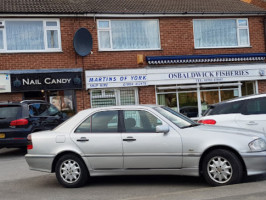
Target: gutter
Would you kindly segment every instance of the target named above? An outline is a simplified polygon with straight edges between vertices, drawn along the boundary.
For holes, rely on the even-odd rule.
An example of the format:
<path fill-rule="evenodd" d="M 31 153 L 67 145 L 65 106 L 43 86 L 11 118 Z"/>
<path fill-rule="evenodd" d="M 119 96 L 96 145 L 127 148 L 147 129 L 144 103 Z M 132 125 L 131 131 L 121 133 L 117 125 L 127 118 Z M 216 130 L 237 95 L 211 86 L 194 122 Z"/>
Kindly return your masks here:
<path fill-rule="evenodd" d="M 219 17 L 223 16 L 227 17 L 236 16 L 266 16 L 266 11 L 261 11 L 263 12 L 250 12 L 242 13 L 244 12 L 238 13 L 226 13 L 222 12 L 212 13 L 203 12 L 193 13 L 186 12 L 180 13 L 96 13 L 98 12 L 92 13 L 0 13 L 0 17 L 98 17 L 96 18 L 104 17 L 108 17 L 112 18 L 119 17 L 127 18 L 152 17 L 203 17 L 201 16 L 210 17 L 215 17 L 219 16 Z"/>

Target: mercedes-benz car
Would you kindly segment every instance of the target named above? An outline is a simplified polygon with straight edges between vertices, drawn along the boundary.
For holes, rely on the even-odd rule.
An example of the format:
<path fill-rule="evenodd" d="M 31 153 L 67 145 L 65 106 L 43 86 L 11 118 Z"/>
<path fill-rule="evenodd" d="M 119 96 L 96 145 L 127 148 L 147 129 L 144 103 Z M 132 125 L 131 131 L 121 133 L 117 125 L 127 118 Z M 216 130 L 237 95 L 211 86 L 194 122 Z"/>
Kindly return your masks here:
<path fill-rule="evenodd" d="M 261 133 L 245 129 L 215 126 L 198 124 L 183 115 L 176 112 L 167 107 L 152 105 L 139 105 L 133 106 L 122 106 L 95 108 L 82 111 L 52 130 L 29 134 L 28 139 L 28 152 L 25 157 L 30 169 L 53 173 L 55 173 L 59 183 L 66 187 L 79 187 L 84 185 L 91 176 L 115 175 L 176 175 L 203 176 L 210 185 L 217 186 L 239 183 L 245 175 L 254 175 L 266 173 L 266 137 Z"/>

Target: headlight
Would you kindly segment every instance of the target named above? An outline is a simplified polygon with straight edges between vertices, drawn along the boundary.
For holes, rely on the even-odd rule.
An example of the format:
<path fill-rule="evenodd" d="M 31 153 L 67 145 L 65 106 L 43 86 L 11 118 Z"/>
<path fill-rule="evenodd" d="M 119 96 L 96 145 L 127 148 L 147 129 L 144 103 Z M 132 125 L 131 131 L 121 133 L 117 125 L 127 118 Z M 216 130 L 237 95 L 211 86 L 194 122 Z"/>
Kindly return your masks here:
<path fill-rule="evenodd" d="M 252 151 L 265 151 L 266 149 L 266 144 L 265 140 L 264 140 L 260 138 L 257 139 L 249 143 L 249 146 Z"/>

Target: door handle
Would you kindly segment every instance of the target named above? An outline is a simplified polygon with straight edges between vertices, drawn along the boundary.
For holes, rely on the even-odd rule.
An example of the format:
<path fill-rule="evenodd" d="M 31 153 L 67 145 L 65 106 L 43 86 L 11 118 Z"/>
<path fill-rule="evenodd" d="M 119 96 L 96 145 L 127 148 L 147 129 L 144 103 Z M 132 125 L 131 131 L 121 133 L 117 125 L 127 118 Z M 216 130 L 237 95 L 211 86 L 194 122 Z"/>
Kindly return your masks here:
<path fill-rule="evenodd" d="M 246 124 L 249 125 L 257 125 L 259 124 L 253 121 L 250 121 Z"/>
<path fill-rule="evenodd" d="M 90 140 L 85 137 L 80 137 L 82 138 L 76 140 L 79 142 L 85 142 Z"/>
<path fill-rule="evenodd" d="M 128 137 L 122 140 L 124 141 L 128 141 L 128 142 L 132 141 L 136 141 L 136 139 L 132 137 Z"/>

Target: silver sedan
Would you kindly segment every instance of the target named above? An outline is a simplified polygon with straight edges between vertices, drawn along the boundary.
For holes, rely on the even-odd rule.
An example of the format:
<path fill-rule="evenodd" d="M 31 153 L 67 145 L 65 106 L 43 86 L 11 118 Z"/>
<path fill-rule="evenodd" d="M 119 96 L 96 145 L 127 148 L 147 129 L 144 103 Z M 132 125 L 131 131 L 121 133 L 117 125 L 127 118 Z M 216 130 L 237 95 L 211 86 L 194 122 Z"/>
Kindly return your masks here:
<path fill-rule="evenodd" d="M 239 183 L 245 175 L 253 175 L 266 173 L 266 139 L 263 133 L 242 129 L 197 124 L 186 117 L 166 107 L 151 105 L 145 106 L 123 106 L 89 109 L 80 112 L 53 130 L 34 133 L 28 136 L 28 152 L 25 157 L 30 169 L 35 170 L 55 173 L 59 183 L 66 187 L 79 187 L 85 184 L 90 176 L 119 175 L 176 175 L 203 176 L 209 184 L 216 186 Z"/>

